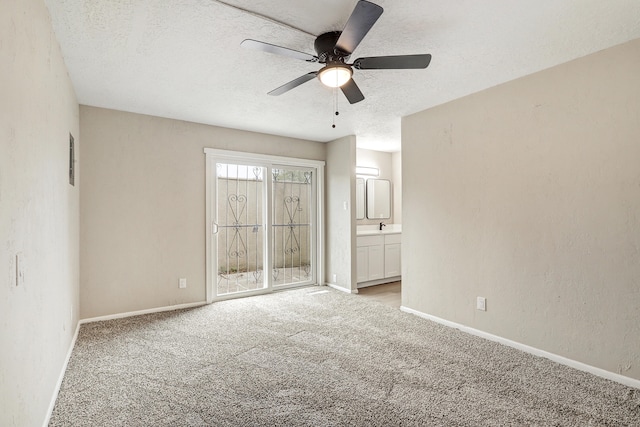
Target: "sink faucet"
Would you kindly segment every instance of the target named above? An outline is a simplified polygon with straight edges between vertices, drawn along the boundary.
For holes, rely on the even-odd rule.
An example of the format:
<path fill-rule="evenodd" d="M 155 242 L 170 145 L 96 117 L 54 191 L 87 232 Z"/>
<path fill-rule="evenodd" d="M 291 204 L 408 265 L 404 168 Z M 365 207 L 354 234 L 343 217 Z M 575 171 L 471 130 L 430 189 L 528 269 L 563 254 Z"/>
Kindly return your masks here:
<path fill-rule="evenodd" d="M 382 228 L 387 225 L 382 222 L 380 222 L 379 225 L 379 230 L 382 231 Z"/>

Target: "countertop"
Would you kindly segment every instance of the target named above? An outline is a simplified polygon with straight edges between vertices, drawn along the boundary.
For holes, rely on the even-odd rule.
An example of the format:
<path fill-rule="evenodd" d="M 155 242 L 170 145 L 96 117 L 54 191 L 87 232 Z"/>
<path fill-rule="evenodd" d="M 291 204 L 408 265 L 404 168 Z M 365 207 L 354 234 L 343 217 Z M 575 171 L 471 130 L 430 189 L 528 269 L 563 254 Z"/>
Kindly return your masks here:
<path fill-rule="evenodd" d="M 357 233 L 356 231 L 357 236 L 366 236 L 384 234 L 397 234 L 401 233 L 401 224 L 388 224 L 383 227 L 382 231 L 379 230 L 379 225 L 369 225 L 357 226 Z"/>

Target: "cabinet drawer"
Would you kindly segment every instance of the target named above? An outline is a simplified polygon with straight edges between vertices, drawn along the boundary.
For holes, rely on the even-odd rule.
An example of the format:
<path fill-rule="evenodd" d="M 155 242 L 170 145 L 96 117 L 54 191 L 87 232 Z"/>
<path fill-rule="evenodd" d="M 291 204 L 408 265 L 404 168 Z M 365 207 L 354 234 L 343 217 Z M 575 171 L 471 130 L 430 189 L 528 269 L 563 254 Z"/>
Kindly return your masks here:
<path fill-rule="evenodd" d="M 397 233 L 399 234 L 388 234 L 384 235 L 384 243 L 387 244 L 397 244 L 401 243 L 401 234 Z"/>
<path fill-rule="evenodd" d="M 382 235 L 378 235 L 374 236 L 361 236 L 357 237 L 357 246 L 359 247 L 366 246 L 383 245 L 384 243 L 384 236 Z"/>

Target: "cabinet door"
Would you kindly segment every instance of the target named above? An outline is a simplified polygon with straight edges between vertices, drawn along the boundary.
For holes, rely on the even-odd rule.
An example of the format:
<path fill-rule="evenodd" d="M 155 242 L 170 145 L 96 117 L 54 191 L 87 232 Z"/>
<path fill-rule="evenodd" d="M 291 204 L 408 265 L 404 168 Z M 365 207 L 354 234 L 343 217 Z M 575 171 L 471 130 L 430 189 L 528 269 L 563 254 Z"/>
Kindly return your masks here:
<path fill-rule="evenodd" d="M 385 278 L 397 276 L 401 276 L 401 244 L 397 243 L 398 244 L 389 244 L 385 245 L 384 263 L 385 269 Z"/>
<path fill-rule="evenodd" d="M 365 247 L 357 247 L 357 282 L 366 282 L 368 279 L 368 270 L 369 266 L 368 259 L 368 247 L 364 246 Z"/>
<path fill-rule="evenodd" d="M 368 280 L 375 280 L 380 279 L 384 277 L 384 256 L 383 245 L 377 245 L 373 246 L 368 246 Z"/>

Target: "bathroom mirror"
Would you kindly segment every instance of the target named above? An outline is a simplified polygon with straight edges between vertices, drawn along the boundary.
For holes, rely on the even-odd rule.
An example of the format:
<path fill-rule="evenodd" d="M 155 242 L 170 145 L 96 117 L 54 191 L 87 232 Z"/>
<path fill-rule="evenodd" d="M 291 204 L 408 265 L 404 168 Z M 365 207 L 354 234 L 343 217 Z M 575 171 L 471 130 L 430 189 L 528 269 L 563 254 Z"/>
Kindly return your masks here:
<path fill-rule="evenodd" d="M 365 180 L 362 178 L 356 178 L 356 219 L 361 220 L 365 218 Z"/>
<path fill-rule="evenodd" d="M 389 180 L 377 179 L 367 179 L 366 185 L 367 219 L 389 219 L 391 215 L 391 183 Z"/>

